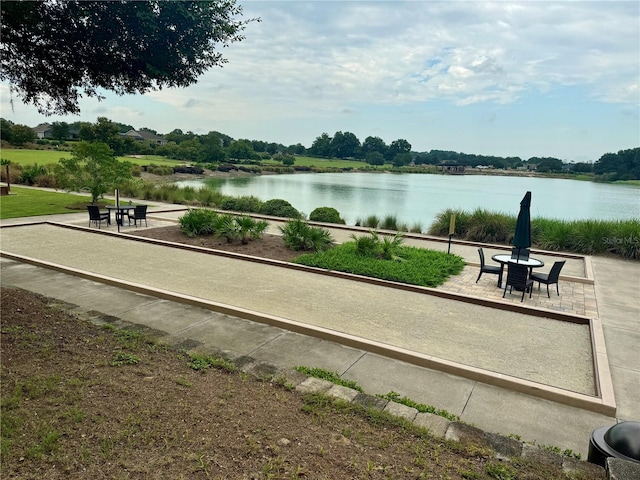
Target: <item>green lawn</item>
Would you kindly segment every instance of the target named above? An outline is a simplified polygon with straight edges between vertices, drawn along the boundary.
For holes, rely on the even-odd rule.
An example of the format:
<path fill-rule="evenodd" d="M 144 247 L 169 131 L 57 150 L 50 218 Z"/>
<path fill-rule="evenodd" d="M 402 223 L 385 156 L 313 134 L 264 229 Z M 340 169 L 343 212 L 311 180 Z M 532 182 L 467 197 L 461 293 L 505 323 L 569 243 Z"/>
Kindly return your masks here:
<path fill-rule="evenodd" d="M 164 157 L 156 155 L 141 155 L 136 157 L 130 156 L 122 157 L 118 157 L 118 160 L 123 161 L 127 161 L 135 165 L 147 165 L 154 164 L 160 166 L 175 166 L 180 165 L 191 164 L 192 162 L 183 161 L 175 160 L 169 160 Z"/>
<path fill-rule="evenodd" d="M 16 218 L 21 217 L 46 215 L 53 214 L 76 213 L 80 211 L 86 211 L 86 205 L 91 202 L 91 198 L 88 196 L 31 189 L 11 186 L 11 195 L 0 197 L 0 219 Z"/>
<path fill-rule="evenodd" d="M 0 153 L 0 158 L 10 160 L 12 164 L 27 165 L 31 165 L 36 164 L 40 165 L 57 164 L 60 158 L 71 158 L 71 152 L 52 150 L 39 150 L 17 149 L 3 149 Z"/>
<path fill-rule="evenodd" d="M 71 152 L 64 151 L 50 150 L 9 149 L 3 149 L 0 153 L 0 158 L 10 160 L 13 164 L 26 165 L 31 165 L 36 164 L 40 165 L 57 164 L 60 158 L 71 158 Z M 127 161 L 135 165 L 145 165 L 154 164 L 162 166 L 169 166 L 182 165 L 188 162 L 173 160 L 168 160 L 161 156 L 153 155 L 142 155 L 138 157 L 117 157 L 121 161 Z"/>
<path fill-rule="evenodd" d="M 349 160 L 315 158 L 316 157 L 295 156 L 295 165 L 298 166 L 332 167 L 335 168 L 357 168 L 370 167 L 366 162 L 362 162 Z M 273 161 L 265 161 L 262 163 L 267 164 L 282 165 L 281 162 Z"/>

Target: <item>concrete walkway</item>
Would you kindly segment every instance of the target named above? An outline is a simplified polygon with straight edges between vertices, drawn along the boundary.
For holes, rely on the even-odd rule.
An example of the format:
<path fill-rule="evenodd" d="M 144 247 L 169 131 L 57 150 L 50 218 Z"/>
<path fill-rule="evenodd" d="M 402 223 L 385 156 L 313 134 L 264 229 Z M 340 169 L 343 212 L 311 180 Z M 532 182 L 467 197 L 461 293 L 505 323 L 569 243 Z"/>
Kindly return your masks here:
<path fill-rule="evenodd" d="M 567 265 L 566 276 L 576 281 L 562 281 L 562 298 L 574 298 L 564 290 L 566 284 L 595 292 L 592 299 L 582 295 L 580 308 L 524 301 L 531 308 L 540 310 L 534 315 L 411 291 L 231 258 L 137 242 L 119 235 L 104 235 L 52 225 L 33 225 L 0 230 L 2 285 L 21 287 L 78 305 L 84 311 L 95 311 L 165 332 L 165 341 L 207 351 L 225 351 L 247 356 L 285 368 L 297 365 L 326 368 L 358 382 L 369 393 L 386 393 L 393 390 L 416 401 L 445 409 L 489 432 L 520 435 L 523 440 L 570 449 L 586 456 L 591 430 L 623 420 L 640 420 L 637 398 L 640 391 L 640 310 L 632 286 L 615 279 L 638 278 L 639 264 L 597 257 L 590 264 L 573 259 Z M 582 396 L 594 395 L 589 325 L 552 319 L 540 314 L 546 311 L 599 317 L 604 335 L 600 367 L 611 374 L 617 407 L 615 417 L 523 393 L 541 384 L 555 391 L 577 392 Z M 149 227 L 168 225 L 184 212 L 170 212 L 175 206 L 151 206 Z M 474 278 L 471 286 L 443 286 L 440 290 L 468 288 L 496 289 L 494 276 L 475 283 L 478 267 L 468 266 L 463 273 Z M 458 244 L 451 249 L 472 263 L 477 260 L 476 246 Z M 45 220 L 87 225 L 85 215 L 56 216 Z M 446 245 L 413 238 L 415 243 L 446 249 Z M 495 379 L 511 379 L 524 388 L 511 388 Z M 39 218 L 1 222 L 5 225 L 44 220 Z M 8 259 L 10 257 L 42 264 L 59 271 Z M 545 291 L 533 298 L 547 299 Z M 337 230 L 333 237 L 349 235 Z M 459 366 L 475 374 L 460 373 Z"/>

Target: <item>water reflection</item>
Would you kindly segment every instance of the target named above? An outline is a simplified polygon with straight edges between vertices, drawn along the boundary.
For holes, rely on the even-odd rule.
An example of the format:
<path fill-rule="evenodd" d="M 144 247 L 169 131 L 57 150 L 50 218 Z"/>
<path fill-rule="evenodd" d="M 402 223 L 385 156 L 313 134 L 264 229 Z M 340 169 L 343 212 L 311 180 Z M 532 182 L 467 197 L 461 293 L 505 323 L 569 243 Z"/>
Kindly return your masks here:
<path fill-rule="evenodd" d="M 462 176 L 403 174 L 354 173 L 327 173 L 317 174 L 273 175 L 227 178 L 214 178 L 203 180 L 177 182 L 181 185 L 213 188 L 226 195 L 239 196 L 252 195 L 264 200 L 279 198 L 289 201 L 299 211 L 308 214 L 317 207 L 326 206 L 336 208 L 347 222 L 353 224 L 357 220 L 374 214 L 378 216 L 395 215 L 400 221 L 411 224 L 419 223 L 426 229 L 438 213 L 447 208 L 461 209 L 472 211 L 479 208 L 516 215 L 522 197 L 527 190 L 532 192 L 532 217 L 558 218 L 567 220 L 580 219 L 621 219 L 640 218 L 640 188 L 627 185 L 616 185 L 560 179 L 495 176 Z"/>

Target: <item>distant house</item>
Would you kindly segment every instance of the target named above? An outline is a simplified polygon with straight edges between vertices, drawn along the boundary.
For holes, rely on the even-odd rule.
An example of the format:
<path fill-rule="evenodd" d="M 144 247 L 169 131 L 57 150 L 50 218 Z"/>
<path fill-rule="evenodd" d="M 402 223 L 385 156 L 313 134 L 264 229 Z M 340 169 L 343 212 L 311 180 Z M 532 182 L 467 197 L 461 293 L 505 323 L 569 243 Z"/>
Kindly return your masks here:
<path fill-rule="evenodd" d="M 442 163 L 436 167 L 444 173 L 444 174 L 461 175 L 465 174 L 465 166 L 455 163 Z"/>
<path fill-rule="evenodd" d="M 43 139 L 52 138 L 52 136 L 53 130 L 51 125 L 47 123 L 43 123 L 33 128 L 33 129 L 38 139 Z"/>
<path fill-rule="evenodd" d="M 126 136 L 133 138 L 138 141 L 148 141 L 155 144 L 160 145 L 165 145 L 168 141 L 163 137 L 156 135 L 144 130 L 138 131 L 132 129 L 121 135 Z"/>

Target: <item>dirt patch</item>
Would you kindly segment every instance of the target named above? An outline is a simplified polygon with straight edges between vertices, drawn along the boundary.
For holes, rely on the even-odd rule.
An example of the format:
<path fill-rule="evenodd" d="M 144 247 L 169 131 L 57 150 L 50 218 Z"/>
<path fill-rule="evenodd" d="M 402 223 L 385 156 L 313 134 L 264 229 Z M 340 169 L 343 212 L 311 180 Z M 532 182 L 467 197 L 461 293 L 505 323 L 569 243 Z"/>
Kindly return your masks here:
<path fill-rule="evenodd" d="M 198 372 L 189 367 L 187 355 L 153 343 L 133 328 L 123 330 L 101 327 L 67 313 L 68 306 L 25 291 L 1 288 L 2 329 L 0 334 L 2 419 L 2 478 L 100 479 L 205 478 L 246 479 L 324 479 L 509 478 L 530 479 L 567 478 L 559 466 L 551 462 L 497 461 L 489 449 L 473 443 L 444 441 L 413 430 L 374 412 L 359 412 L 352 406 L 336 406 L 323 397 L 304 397 L 275 382 L 261 382 L 242 374 L 213 369 Z M 579 478 L 604 478 L 594 473 Z"/>
<path fill-rule="evenodd" d="M 232 252 L 264 258 L 289 262 L 294 258 L 305 252 L 297 252 L 287 248 L 281 236 L 265 234 L 259 239 L 251 240 L 248 244 L 244 245 L 239 241 L 229 243 L 225 239 L 210 235 L 194 237 L 189 237 L 181 231 L 179 226 L 171 226 L 137 230 L 130 233 L 132 235 L 207 248 Z"/>

